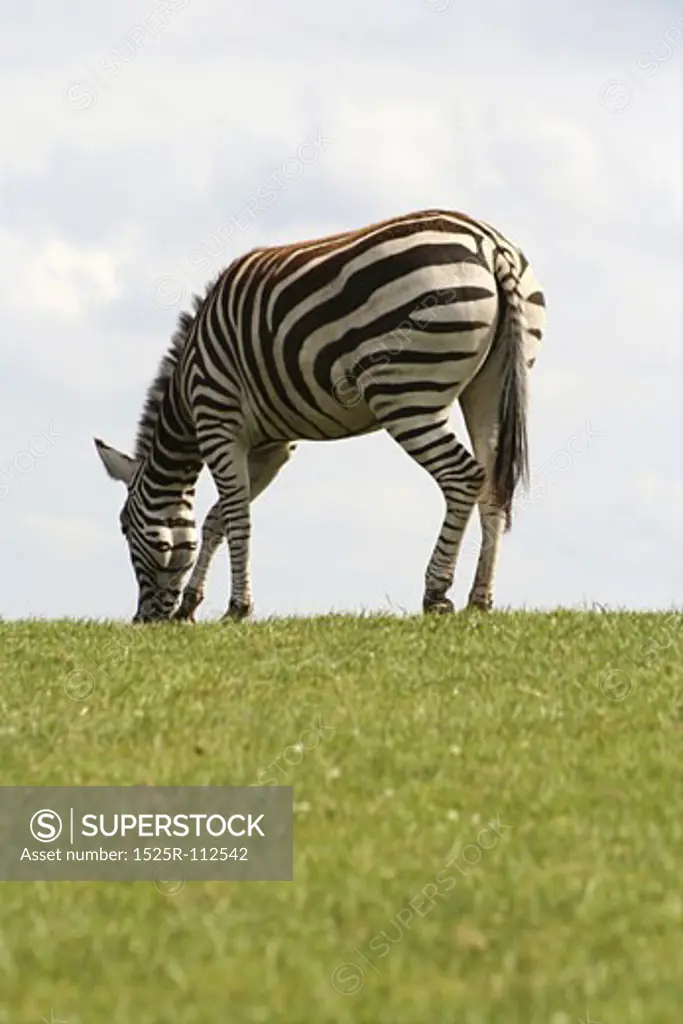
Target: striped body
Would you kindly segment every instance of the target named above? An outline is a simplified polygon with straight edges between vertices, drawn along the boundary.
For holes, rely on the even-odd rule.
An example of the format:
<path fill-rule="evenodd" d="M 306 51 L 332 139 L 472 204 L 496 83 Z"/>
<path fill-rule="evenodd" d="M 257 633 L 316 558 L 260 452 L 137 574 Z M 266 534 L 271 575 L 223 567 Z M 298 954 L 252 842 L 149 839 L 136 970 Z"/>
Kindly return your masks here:
<path fill-rule="evenodd" d="M 123 517 L 140 588 L 138 615 L 144 619 L 167 617 L 176 606 L 181 579 L 193 563 L 196 539 L 191 518 L 195 481 L 203 462 L 209 466 L 221 496 L 205 523 L 204 546 L 215 549 L 226 529 L 233 577 L 229 614 L 240 618 L 251 609 L 248 563 L 251 501 L 286 463 L 294 440 L 329 440 L 362 435 L 383 428 L 438 482 L 446 501 L 446 518 L 425 577 L 424 609 L 451 610 L 446 593 L 452 583 L 456 556 L 472 507 L 479 500 L 485 536 L 471 603 L 490 606 L 495 553 L 516 485 L 526 466 L 526 375 L 545 326 L 544 301 L 537 280 L 520 250 L 489 226 L 452 212 L 427 211 L 311 242 L 256 250 L 234 261 L 210 287 L 192 319 L 185 315 L 151 392 L 140 426 Z M 449 409 L 459 397 L 474 449 L 474 458 L 456 439 L 449 424 Z M 180 614 L 192 614 L 210 561 L 200 556 Z"/>

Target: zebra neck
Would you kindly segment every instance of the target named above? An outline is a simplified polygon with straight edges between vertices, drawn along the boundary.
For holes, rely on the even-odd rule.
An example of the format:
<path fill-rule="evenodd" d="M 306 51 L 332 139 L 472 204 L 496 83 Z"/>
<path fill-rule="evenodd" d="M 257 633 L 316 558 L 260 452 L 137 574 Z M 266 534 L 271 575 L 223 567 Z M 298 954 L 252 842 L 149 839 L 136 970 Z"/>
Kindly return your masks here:
<path fill-rule="evenodd" d="M 136 490 L 149 510 L 167 507 L 193 509 L 196 483 L 203 464 L 194 432 L 187 429 L 180 430 L 181 425 L 176 417 L 172 420 L 174 429 L 169 429 L 169 420 L 161 415 L 149 450 L 135 485 Z"/>
<path fill-rule="evenodd" d="M 148 492 L 149 498 L 174 497 L 181 503 L 194 500 L 194 491 L 197 479 L 203 465 L 193 424 L 182 396 L 176 371 L 169 380 L 164 394 L 161 400 L 138 484 L 140 492 Z"/>
<path fill-rule="evenodd" d="M 193 508 L 196 483 L 203 464 L 196 443 L 189 439 L 175 439 L 174 446 L 170 448 L 167 438 L 158 443 L 154 443 L 135 483 L 135 489 L 147 508 L 182 507 Z"/>

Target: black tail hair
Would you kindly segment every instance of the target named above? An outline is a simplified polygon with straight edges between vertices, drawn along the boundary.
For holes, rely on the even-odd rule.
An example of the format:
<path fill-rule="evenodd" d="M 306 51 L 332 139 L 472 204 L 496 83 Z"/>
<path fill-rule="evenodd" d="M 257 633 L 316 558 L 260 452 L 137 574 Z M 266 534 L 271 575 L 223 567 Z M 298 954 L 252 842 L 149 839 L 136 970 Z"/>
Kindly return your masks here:
<path fill-rule="evenodd" d="M 498 414 L 498 443 L 492 483 L 495 500 L 505 512 L 506 519 L 505 530 L 510 530 L 512 523 L 512 502 L 518 483 L 528 486 L 529 472 L 527 427 L 527 367 L 524 355 L 524 336 L 526 324 L 519 287 L 519 273 L 514 255 L 500 248 L 496 257 L 495 271 L 503 307 L 496 341 L 503 349 L 501 390 Z"/>

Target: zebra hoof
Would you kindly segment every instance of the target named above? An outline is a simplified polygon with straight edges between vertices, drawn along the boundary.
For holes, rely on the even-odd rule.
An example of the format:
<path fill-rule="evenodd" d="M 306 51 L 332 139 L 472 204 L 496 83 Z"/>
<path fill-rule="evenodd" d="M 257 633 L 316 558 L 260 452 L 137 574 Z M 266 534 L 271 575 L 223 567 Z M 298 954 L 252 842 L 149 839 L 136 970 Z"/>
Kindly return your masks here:
<path fill-rule="evenodd" d="M 423 612 L 426 614 L 450 614 L 454 612 L 454 605 L 447 597 L 433 598 L 425 597 L 423 600 Z"/>
<path fill-rule="evenodd" d="M 171 621 L 176 622 L 189 622 L 194 624 L 196 622 L 194 610 L 195 609 L 187 608 L 181 606 L 171 617 Z"/>
<path fill-rule="evenodd" d="M 192 623 L 196 623 L 195 614 L 196 610 L 203 599 L 203 595 L 195 591 L 186 591 L 183 595 L 181 603 L 178 609 L 172 616 L 172 621 L 188 621 Z"/>
<path fill-rule="evenodd" d="M 253 608 L 253 604 L 244 604 L 231 599 L 228 610 L 221 621 L 240 621 L 248 617 L 251 613 Z"/>
<path fill-rule="evenodd" d="M 491 611 L 493 606 L 493 600 L 491 597 L 477 598 L 470 596 L 467 607 L 470 609 L 486 613 Z"/>
<path fill-rule="evenodd" d="M 185 614 L 176 613 L 172 618 L 171 621 L 175 622 L 184 623 L 196 624 L 196 620 L 194 612 L 189 612 Z"/>

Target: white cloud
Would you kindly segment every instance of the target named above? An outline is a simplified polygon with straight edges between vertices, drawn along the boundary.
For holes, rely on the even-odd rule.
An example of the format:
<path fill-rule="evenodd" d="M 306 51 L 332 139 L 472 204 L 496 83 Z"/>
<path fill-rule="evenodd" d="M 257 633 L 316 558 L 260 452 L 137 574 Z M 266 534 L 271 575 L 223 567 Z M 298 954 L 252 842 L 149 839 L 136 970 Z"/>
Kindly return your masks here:
<path fill-rule="evenodd" d="M 0 300 L 7 306 L 34 313 L 54 315 L 76 321 L 94 307 L 114 300 L 122 293 L 117 281 L 117 271 L 128 256 L 105 249 L 86 249 L 76 246 L 61 238 L 50 237 L 39 242 L 29 241 L 14 234 L 0 231 L 0 263 L 7 267 L 7 272 L 0 281 Z"/>
<path fill-rule="evenodd" d="M 650 507 L 656 508 L 663 518 L 671 516 L 679 519 L 683 508 L 683 479 L 681 475 L 681 464 L 671 467 L 671 476 L 665 476 L 651 472 L 638 474 L 635 480 L 636 495 Z"/>

